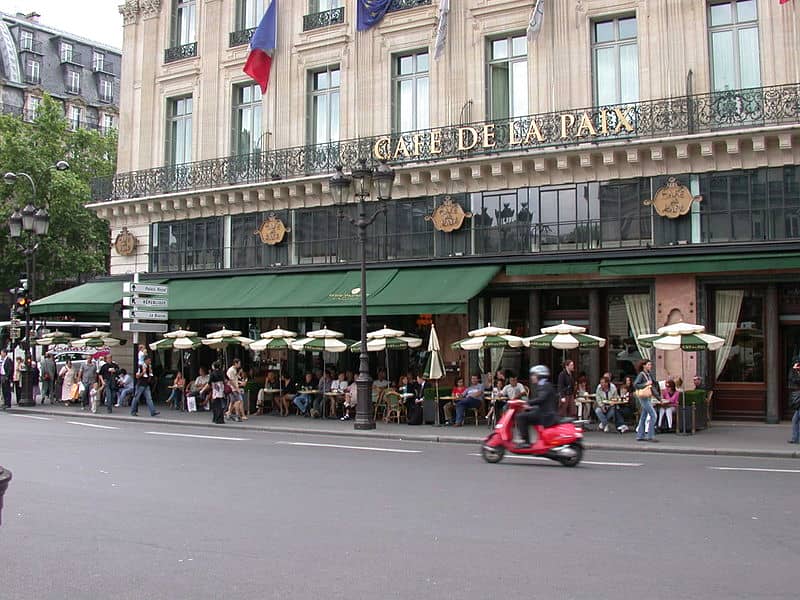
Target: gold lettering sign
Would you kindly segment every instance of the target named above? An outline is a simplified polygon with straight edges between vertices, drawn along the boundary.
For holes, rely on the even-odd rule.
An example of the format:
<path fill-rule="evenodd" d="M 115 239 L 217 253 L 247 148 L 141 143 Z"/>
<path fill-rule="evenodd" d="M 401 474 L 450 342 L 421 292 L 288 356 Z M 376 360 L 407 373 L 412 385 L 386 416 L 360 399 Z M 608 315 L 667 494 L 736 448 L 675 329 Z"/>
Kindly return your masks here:
<path fill-rule="evenodd" d="M 461 228 L 465 219 L 471 217 L 473 213 L 465 212 L 462 207 L 449 196 L 445 196 L 441 205 L 436 208 L 431 215 L 425 215 L 425 221 L 432 221 L 436 230 L 448 233 L 455 231 Z"/>
<path fill-rule="evenodd" d="M 116 238 L 114 243 L 114 247 L 117 253 L 121 256 L 131 256 L 135 253 L 138 243 L 137 238 L 124 226 Z"/>
<path fill-rule="evenodd" d="M 291 231 L 285 227 L 284 223 L 273 214 L 270 214 L 266 220 L 262 224 L 255 234 L 260 236 L 262 243 L 273 246 L 282 242 L 286 233 Z"/>
<path fill-rule="evenodd" d="M 646 206 L 653 206 L 657 214 L 663 217 L 674 219 L 687 214 L 690 210 L 693 201 L 702 202 L 702 196 L 693 196 L 690 191 L 686 186 L 680 184 L 674 177 L 670 177 L 666 185 L 658 190 L 655 196 L 652 200 L 645 200 L 643 204 Z"/>

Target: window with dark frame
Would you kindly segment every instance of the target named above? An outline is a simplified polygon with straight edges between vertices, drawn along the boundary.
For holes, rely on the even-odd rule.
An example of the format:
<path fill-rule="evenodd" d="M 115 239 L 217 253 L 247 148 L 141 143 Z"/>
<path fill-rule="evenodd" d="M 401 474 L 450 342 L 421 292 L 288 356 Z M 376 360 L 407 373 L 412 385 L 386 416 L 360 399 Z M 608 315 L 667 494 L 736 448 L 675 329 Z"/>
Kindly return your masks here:
<path fill-rule="evenodd" d="M 489 39 L 487 43 L 487 88 L 488 120 L 495 120 L 521 117 L 529 114 L 528 97 L 528 65 L 527 54 L 528 50 L 527 37 L 523 34 Z"/>
<path fill-rule="evenodd" d="M 708 26 L 712 87 L 712 91 L 720 92 L 761 86 L 758 14 L 756 0 L 733 0 L 719 1 L 715 0 L 708 3 Z"/>
<path fill-rule="evenodd" d="M 427 50 L 395 55 L 392 58 L 393 79 L 392 86 L 392 104 L 393 112 L 392 127 L 394 132 L 403 132 L 426 129 L 430 126 L 429 71 L 429 54 Z"/>
<path fill-rule="evenodd" d="M 637 29 L 637 20 L 634 15 L 610 19 L 599 20 L 592 22 L 592 49 L 594 101 L 596 107 L 639 102 L 639 75 Z"/>
<path fill-rule="evenodd" d="M 339 141 L 340 129 L 340 67 L 336 65 L 309 71 L 309 89 L 308 110 L 309 116 L 308 139 L 309 144 L 323 144 Z"/>

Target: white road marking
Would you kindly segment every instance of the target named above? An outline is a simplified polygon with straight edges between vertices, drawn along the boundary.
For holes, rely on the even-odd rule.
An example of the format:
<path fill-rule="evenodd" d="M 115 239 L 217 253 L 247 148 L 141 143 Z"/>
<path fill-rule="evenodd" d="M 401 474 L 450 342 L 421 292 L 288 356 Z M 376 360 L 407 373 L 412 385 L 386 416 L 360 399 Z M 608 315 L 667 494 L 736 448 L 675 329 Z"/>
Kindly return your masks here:
<path fill-rule="evenodd" d="M 113 430 L 118 430 L 120 427 L 109 426 L 89 423 L 83 422 L 71 421 L 67 421 L 68 424 L 83 426 L 93 428 Z"/>
<path fill-rule="evenodd" d="M 311 447 L 345 449 L 380 452 L 409 454 L 422 453 L 422 451 L 416 450 L 396 449 L 356 446 L 317 443 L 295 442 L 279 441 L 275 444 L 285 445 Z"/>
<path fill-rule="evenodd" d="M 39 420 L 43 420 L 47 421 L 51 420 L 50 418 L 46 417 L 31 415 L 20 414 L 16 414 L 10 413 L 10 416 L 24 418 Z"/>
<path fill-rule="evenodd" d="M 800 473 L 800 470 L 790 469 L 757 468 L 737 467 L 721 467 L 713 466 L 708 468 L 712 470 L 725 471 L 754 472 L 784 473 L 791 473 L 795 474 Z"/>
<path fill-rule="evenodd" d="M 644 465 L 641 463 L 615 462 L 585 461 L 581 461 L 581 464 L 600 466 L 609 466 L 632 467 L 640 467 Z M 505 456 L 508 458 L 528 460 L 539 461 L 548 461 L 553 460 L 540 456 L 518 455 L 508 454 Z M 470 456 L 482 456 L 478 453 L 471 453 Z"/>
<path fill-rule="evenodd" d="M 147 431 L 146 434 L 152 435 L 165 436 L 178 437 L 202 439 L 208 439 L 230 441 L 249 441 L 249 438 L 234 437 L 214 436 L 206 435 L 188 434 L 169 432 L 165 432 Z"/>

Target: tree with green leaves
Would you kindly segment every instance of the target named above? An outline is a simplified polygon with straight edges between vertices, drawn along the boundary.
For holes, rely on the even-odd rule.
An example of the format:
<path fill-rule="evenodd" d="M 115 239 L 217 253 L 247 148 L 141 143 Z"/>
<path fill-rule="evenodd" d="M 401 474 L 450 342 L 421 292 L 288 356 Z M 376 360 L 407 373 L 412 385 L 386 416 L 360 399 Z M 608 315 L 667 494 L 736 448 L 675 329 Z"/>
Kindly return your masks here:
<path fill-rule="evenodd" d="M 0 291 L 17 286 L 19 275 L 25 271 L 25 259 L 16 242 L 10 238 L 6 224 L 11 213 L 30 203 L 37 208 L 46 207 L 50 216 L 49 233 L 41 239 L 35 256 L 36 296 L 40 298 L 70 282 L 81 281 L 107 272 L 110 249 L 109 226 L 84 205 L 90 200 L 90 180 L 95 177 L 113 175 L 116 167 L 117 132 L 103 134 L 98 131 L 83 129 L 70 132 L 60 104 L 45 95 L 33 122 L 26 122 L 17 116 L 0 114 L 0 174 L 24 172 L 30 175 L 36 186 L 36 198 L 28 181 L 21 177 L 12 185 L 0 184 L 0 254 L 4 266 L 0 273 Z M 60 159 L 69 162 L 70 170 L 58 171 L 53 167 Z"/>

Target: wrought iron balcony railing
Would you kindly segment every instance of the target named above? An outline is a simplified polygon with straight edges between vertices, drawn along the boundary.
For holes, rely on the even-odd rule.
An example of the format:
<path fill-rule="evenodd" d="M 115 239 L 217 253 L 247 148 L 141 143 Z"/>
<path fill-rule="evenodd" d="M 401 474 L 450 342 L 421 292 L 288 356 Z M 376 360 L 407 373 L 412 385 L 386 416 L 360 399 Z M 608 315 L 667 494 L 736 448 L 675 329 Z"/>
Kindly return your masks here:
<path fill-rule="evenodd" d="M 229 47 L 231 48 L 242 45 L 249 44 L 250 40 L 251 40 L 256 28 L 251 28 L 230 32 L 229 35 Z"/>
<path fill-rule="evenodd" d="M 83 58 L 81 54 L 77 52 L 71 51 L 73 52 L 62 52 L 60 56 L 60 60 L 62 64 L 69 64 L 77 66 L 83 66 Z"/>
<path fill-rule="evenodd" d="M 323 144 L 273 150 L 119 174 L 112 178 L 95 181 L 92 199 L 99 201 L 151 196 L 165 193 L 213 188 L 332 173 L 339 164 L 351 170 L 362 157 L 375 165 L 380 157 L 394 164 L 440 161 L 455 158 L 468 158 L 512 152 L 534 153 L 543 148 L 576 146 L 588 143 L 599 145 L 649 138 L 678 136 L 696 133 L 800 123 L 800 83 L 786 85 L 700 94 L 655 100 L 609 107 L 595 107 L 534 115 L 515 119 L 444 127 Z"/>
<path fill-rule="evenodd" d="M 164 60 L 165 63 L 174 62 L 180 60 L 197 56 L 197 42 L 193 42 L 191 43 L 165 49 Z"/>
<path fill-rule="evenodd" d="M 344 23 L 345 7 L 339 7 L 324 11 L 305 15 L 303 16 L 303 31 L 309 31 L 337 24 Z"/>
<path fill-rule="evenodd" d="M 432 4 L 432 0 L 393 0 L 386 11 L 389 12 L 398 11 Z"/>

